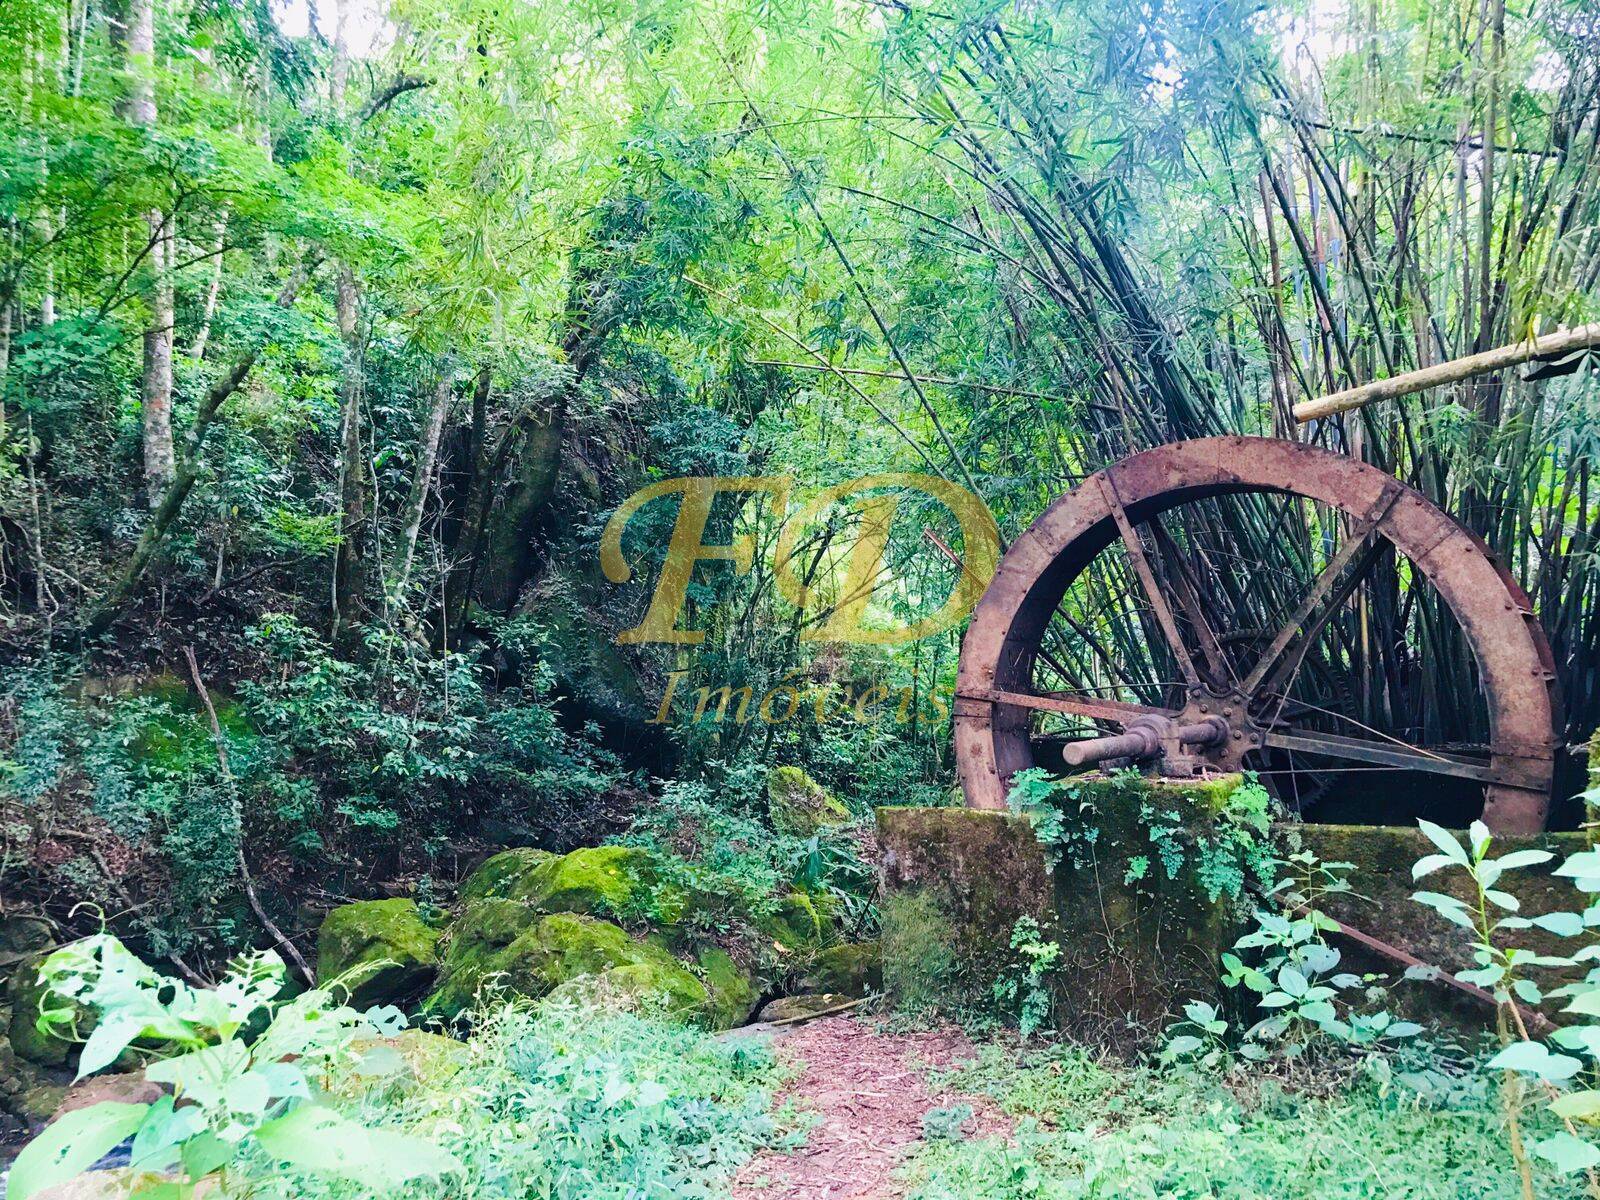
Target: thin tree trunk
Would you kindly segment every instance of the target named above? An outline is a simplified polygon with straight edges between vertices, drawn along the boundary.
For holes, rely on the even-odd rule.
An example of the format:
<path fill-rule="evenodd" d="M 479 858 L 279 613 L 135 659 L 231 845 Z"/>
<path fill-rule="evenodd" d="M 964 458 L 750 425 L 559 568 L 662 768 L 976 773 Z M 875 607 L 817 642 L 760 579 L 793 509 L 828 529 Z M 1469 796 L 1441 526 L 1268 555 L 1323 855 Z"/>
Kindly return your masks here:
<path fill-rule="evenodd" d="M 199 327 L 190 348 L 189 357 L 195 361 L 203 360 L 219 300 L 223 277 L 223 252 L 226 241 L 228 222 L 228 211 L 224 208 L 214 222 L 214 239 L 212 273 L 202 308 Z"/>
<path fill-rule="evenodd" d="M 156 509 L 175 472 L 171 420 L 173 303 L 170 278 L 172 246 L 165 216 L 160 210 L 152 210 L 144 216 L 152 239 L 151 262 L 155 280 L 151 293 L 149 324 L 143 336 L 143 368 L 141 387 L 143 422 L 143 454 L 147 504 Z M 149 134 L 154 131 L 158 120 L 155 84 L 155 0 L 129 0 L 126 14 L 125 59 L 130 88 L 121 108 L 129 124 Z"/>
<path fill-rule="evenodd" d="M 397 602 L 402 598 L 408 585 L 428 491 L 432 483 L 440 440 L 453 395 L 453 370 L 448 364 L 442 369 L 436 388 L 433 402 L 420 444 L 418 457 L 408 499 L 399 566 L 390 593 Z"/>
<path fill-rule="evenodd" d="M 359 296 L 353 273 L 347 265 L 341 269 L 335 299 L 336 319 L 345 344 L 346 360 L 341 390 L 341 446 L 338 471 L 340 514 L 340 533 L 331 588 L 332 627 L 337 630 L 344 615 L 358 616 L 361 596 L 365 513 L 365 482 L 362 464 L 360 409 L 362 364 L 359 331 Z"/>

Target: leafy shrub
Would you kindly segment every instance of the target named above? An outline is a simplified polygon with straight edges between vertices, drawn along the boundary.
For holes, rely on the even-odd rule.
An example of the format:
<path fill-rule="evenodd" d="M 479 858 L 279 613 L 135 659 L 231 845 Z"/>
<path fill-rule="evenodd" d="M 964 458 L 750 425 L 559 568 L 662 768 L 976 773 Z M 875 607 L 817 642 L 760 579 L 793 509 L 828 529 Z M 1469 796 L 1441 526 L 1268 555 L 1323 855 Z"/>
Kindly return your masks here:
<path fill-rule="evenodd" d="M 40 969 L 47 1005 L 39 1016 L 40 1029 L 75 1040 L 80 1008 L 97 1018 L 80 1054 L 79 1079 L 109 1066 L 137 1042 L 149 1046 L 144 1076 L 173 1090 L 154 1103 L 130 1104 L 108 1101 L 70 1113 L 50 1126 L 17 1157 L 6 1200 L 21 1200 L 81 1172 L 131 1136 L 130 1167 L 137 1172 L 180 1168 L 183 1195 L 208 1176 L 226 1180 L 263 1158 L 297 1173 L 364 1176 L 395 1185 L 423 1175 L 436 1178 L 459 1164 L 422 1140 L 369 1130 L 341 1115 L 320 1096 L 330 1076 L 355 1069 L 376 1075 L 399 1065 L 393 1050 L 356 1051 L 356 1038 L 392 1035 L 406 1024 L 398 1010 L 355 1011 L 338 1003 L 331 989 L 312 989 L 282 1004 L 275 1001 L 284 988 L 284 964 L 270 951 L 241 959 L 216 989 L 197 989 L 154 972 L 113 937 L 99 934 L 51 953 Z M 249 1036 L 259 1018 L 265 1021 L 257 1036 Z"/>
<path fill-rule="evenodd" d="M 766 1110 L 776 1068 L 769 1052 L 759 1044 L 722 1042 L 681 1026 L 641 1017 L 550 1003 L 537 1010 L 511 1005 L 492 1006 L 476 1016 L 474 1039 L 454 1055 L 441 1056 L 410 1089 L 374 1088 L 350 1106 L 351 1117 L 372 1128 L 423 1129 L 462 1165 L 451 1181 L 449 1194 L 467 1197 L 538 1197 L 542 1200 L 628 1200 L 649 1197 L 695 1200 L 719 1194 L 718 1186 L 758 1148 L 779 1136 Z M 276 1180 L 264 1171 L 255 1181 L 258 1195 L 310 1200 L 390 1200 L 397 1196 L 437 1196 L 436 1184 L 394 1189 L 377 1180 Z"/>
<path fill-rule="evenodd" d="M 719 915 L 724 929 L 745 927 L 777 912 L 783 895 L 798 888 L 830 897 L 850 936 L 864 936 L 876 922 L 871 903 L 877 881 L 873 869 L 861 860 L 849 828 L 828 829 L 810 839 L 780 833 L 754 815 L 757 794 L 736 787 L 724 789 L 705 779 L 666 782 L 660 800 L 638 814 L 630 831 L 612 840 L 653 850 L 663 867 L 661 888 L 713 901 L 710 911 Z"/>

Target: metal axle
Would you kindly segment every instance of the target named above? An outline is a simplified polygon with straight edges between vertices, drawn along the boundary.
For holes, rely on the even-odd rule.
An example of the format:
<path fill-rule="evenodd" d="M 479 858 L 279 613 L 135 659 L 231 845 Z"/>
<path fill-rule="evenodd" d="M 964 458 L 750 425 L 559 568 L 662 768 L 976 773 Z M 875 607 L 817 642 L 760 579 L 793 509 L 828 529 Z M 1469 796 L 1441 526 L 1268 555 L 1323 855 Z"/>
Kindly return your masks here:
<path fill-rule="evenodd" d="M 1218 744 L 1229 737 L 1229 725 L 1222 717 L 1213 716 L 1191 724 L 1178 725 L 1172 718 L 1154 715 L 1143 715 L 1131 722 L 1123 734 L 1067 743 L 1062 752 L 1064 761 L 1071 767 L 1118 758 L 1148 759 L 1163 753 L 1164 749 L 1181 745 L 1203 747 Z"/>

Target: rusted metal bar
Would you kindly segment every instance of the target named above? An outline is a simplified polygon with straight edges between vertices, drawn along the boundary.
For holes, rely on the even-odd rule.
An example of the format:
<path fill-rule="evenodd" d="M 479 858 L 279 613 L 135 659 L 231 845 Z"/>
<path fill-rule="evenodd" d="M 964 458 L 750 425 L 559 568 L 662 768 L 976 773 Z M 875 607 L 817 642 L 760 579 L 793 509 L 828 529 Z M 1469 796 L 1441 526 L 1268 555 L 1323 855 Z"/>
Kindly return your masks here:
<path fill-rule="evenodd" d="M 1323 913 L 1323 917 L 1332 923 L 1338 933 L 1391 961 L 1408 968 L 1418 968 L 1429 972 L 1429 979 L 1463 992 L 1491 1008 L 1497 1008 L 1499 1002 L 1492 993 L 1416 956 L 1405 950 Z M 1557 1028 L 1543 1013 L 1514 1004 L 1529 1029 L 1545 1036 Z M 1308 915 L 1309 909 L 1301 906 L 1293 910 L 1299 915 Z"/>

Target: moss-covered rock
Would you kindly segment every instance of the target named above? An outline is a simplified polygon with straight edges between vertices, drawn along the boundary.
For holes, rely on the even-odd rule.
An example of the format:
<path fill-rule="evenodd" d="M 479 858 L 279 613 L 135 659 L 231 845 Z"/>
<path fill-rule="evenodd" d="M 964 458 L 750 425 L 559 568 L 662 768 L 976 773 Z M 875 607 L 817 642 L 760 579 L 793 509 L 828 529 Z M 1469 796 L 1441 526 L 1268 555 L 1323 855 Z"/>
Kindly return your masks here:
<path fill-rule="evenodd" d="M 552 1002 L 567 1001 L 637 1012 L 658 1013 L 680 1020 L 704 1022 L 708 1019 L 708 994 L 705 986 L 676 961 L 668 959 L 663 961 L 637 962 L 574 978 L 554 989 L 547 998 Z"/>
<path fill-rule="evenodd" d="M 756 1008 L 762 994 L 754 973 L 739 966 L 727 952 L 718 946 L 700 951 L 696 959 L 707 996 L 706 1008 L 707 1024 L 714 1029 L 729 1029 L 744 1024 Z"/>
<path fill-rule="evenodd" d="M 507 850 L 492 856 L 475 869 L 460 886 L 459 896 L 464 901 L 514 897 L 528 888 L 531 874 L 538 867 L 556 857 L 552 852 L 529 847 L 520 847 Z"/>
<path fill-rule="evenodd" d="M 641 847 L 608 845 L 580 849 L 536 864 L 510 896 L 545 912 L 569 912 L 600 916 L 645 916 L 665 925 L 681 920 L 689 900 L 681 890 L 663 883 L 660 865 L 651 851 Z"/>
<path fill-rule="evenodd" d="M 16 1054 L 8 1041 L 0 1041 L 0 1112 L 12 1115 L 25 1128 L 44 1121 L 54 1113 L 66 1094 L 71 1076 L 70 1071 L 51 1068 L 23 1059 Z"/>
<path fill-rule="evenodd" d="M 453 931 L 442 970 L 440 986 L 426 1003 L 430 1010 L 452 1018 L 469 1008 L 481 989 L 492 984 L 514 995 L 539 999 L 570 979 L 624 966 L 647 965 L 660 968 L 662 974 L 687 970 L 662 948 L 633 937 L 614 924 L 579 913 L 559 913 L 541 916 L 516 901 L 488 900 L 471 905 Z"/>
<path fill-rule="evenodd" d="M 819 951 L 796 982 L 797 989 L 804 992 L 840 994 L 857 997 L 884 990 L 880 947 L 877 941 L 859 943 L 844 943 Z"/>
<path fill-rule="evenodd" d="M 13 970 L 8 991 L 10 1005 L 9 1038 L 11 1047 L 17 1057 L 25 1061 L 46 1066 L 64 1065 L 77 1048 L 75 1044 L 38 1028 L 41 1005 L 51 990 L 39 980 L 39 968 L 47 954 L 40 951 L 22 960 Z M 78 1032 L 86 1033 L 91 1026 L 88 1013 Z"/>
<path fill-rule="evenodd" d="M 438 932 L 423 920 L 414 901 L 401 898 L 376 901 L 363 901 L 336 907 L 326 915 L 318 935 L 318 981 L 324 984 L 354 971 L 350 1003 L 360 1008 L 377 1003 L 398 1003 L 412 998 L 430 983 L 438 963 L 437 950 Z"/>
<path fill-rule="evenodd" d="M 769 815 L 774 827 L 780 832 L 801 837 L 811 837 L 823 829 L 849 823 L 851 819 L 850 811 L 799 767 L 783 766 L 772 769 L 767 778 L 767 792 Z"/>
<path fill-rule="evenodd" d="M 794 964 L 813 953 L 825 943 L 829 925 L 814 898 L 807 893 L 796 891 L 783 896 L 773 912 L 756 920 L 753 925 L 767 944 L 764 948 L 776 954 L 783 963 Z"/>

